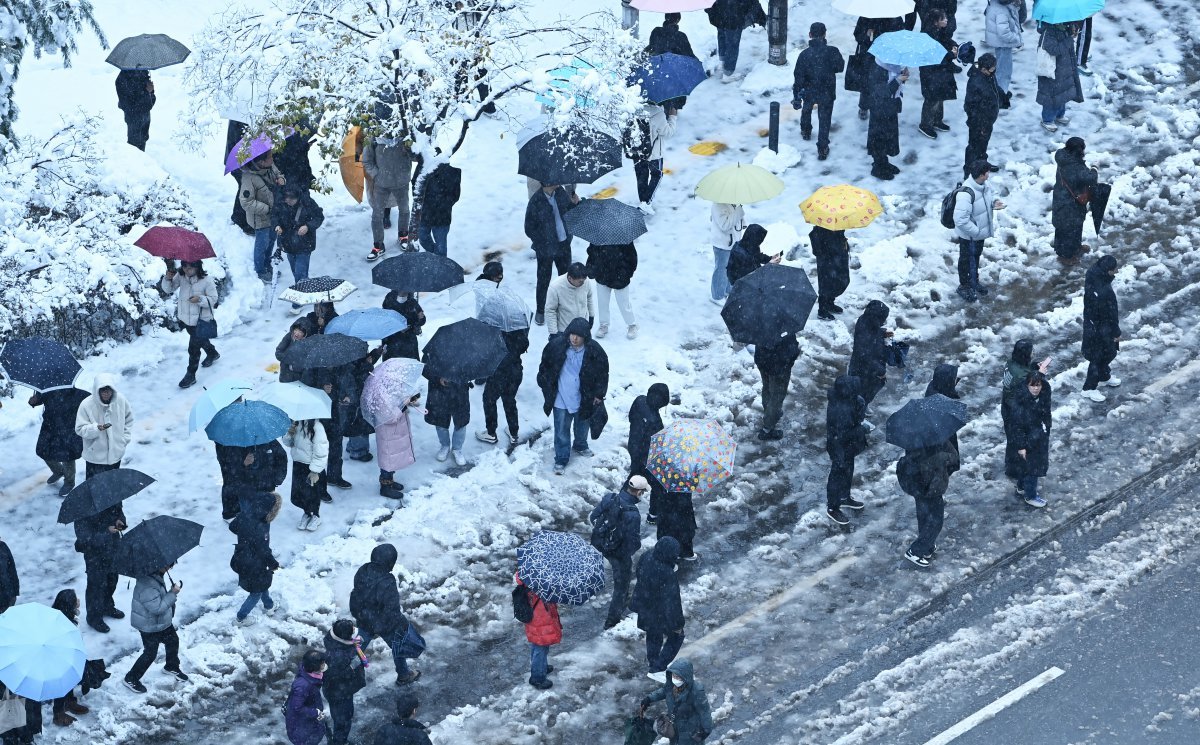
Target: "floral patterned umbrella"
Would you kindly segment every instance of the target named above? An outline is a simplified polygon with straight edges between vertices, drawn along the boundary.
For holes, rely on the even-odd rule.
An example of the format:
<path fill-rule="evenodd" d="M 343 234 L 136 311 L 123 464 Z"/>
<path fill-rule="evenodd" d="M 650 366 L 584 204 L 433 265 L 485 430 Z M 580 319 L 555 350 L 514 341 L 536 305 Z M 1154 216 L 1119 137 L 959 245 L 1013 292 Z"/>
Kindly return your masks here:
<path fill-rule="evenodd" d="M 822 187 L 799 205 L 805 220 L 810 224 L 832 230 L 845 230 L 866 227 L 884 212 L 877 196 L 869 191 L 848 185 Z"/>
<path fill-rule="evenodd" d="M 518 577 L 544 602 L 573 606 L 581 605 L 604 588 L 604 557 L 579 535 L 554 531 L 541 531 L 517 549 Z"/>
<path fill-rule="evenodd" d="M 396 422 L 401 416 L 406 402 L 419 391 L 423 381 L 422 374 L 424 364 L 416 360 L 405 358 L 393 358 L 380 363 L 370 374 L 363 388 L 360 406 L 364 417 L 374 428 Z"/>
<path fill-rule="evenodd" d="M 669 492 L 703 492 L 712 488 L 732 475 L 736 443 L 715 420 L 682 419 L 675 421 L 652 437 L 647 465 L 650 472 Z"/>

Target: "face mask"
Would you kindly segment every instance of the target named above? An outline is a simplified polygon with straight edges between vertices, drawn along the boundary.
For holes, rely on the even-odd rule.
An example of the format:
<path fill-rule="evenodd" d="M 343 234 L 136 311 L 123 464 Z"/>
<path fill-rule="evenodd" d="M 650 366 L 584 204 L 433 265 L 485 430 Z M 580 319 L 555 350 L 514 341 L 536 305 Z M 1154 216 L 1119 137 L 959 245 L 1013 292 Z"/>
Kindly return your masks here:
<path fill-rule="evenodd" d="M 672 682 L 675 687 L 680 688 L 684 686 L 684 680 L 680 677 L 672 675 Z"/>

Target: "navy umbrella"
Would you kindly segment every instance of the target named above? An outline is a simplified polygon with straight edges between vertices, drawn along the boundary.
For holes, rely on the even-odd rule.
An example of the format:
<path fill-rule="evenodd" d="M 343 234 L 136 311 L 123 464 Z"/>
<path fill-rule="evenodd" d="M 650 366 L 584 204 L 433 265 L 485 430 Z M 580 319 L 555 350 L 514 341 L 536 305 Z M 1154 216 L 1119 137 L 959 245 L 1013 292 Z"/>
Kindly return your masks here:
<path fill-rule="evenodd" d="M 734 341 L 747 344 L 770 345 L 789 333 L 793 334 L 804 328 L 816 299 L 816 293 L 804 271 L 798 268 L 776 264 L 766 264 L 736 282 L 721 311 L 721 315 Z"/>
<path fill-rule="evenodd" d="M 539 598 L 548 603 L 579 606 L 604 588 L 604 558 L 595 548 L 576 534 L 542 530 L 517 549 L 518 576 Z"/>
<path fill-rule="evenodd" d="M 115 569 L 119 574 L 135 578 L 154 574 L 174 564 L 185 554 L 199 544 L 203 526 L 194 522 L 170 516 L 160 515 L 144 521 L 127 532 L 120 542 L 115 562 Z"/>
<path fill-rule="evenodd" d="M 100 473 L 87 479 L 72 490 L 61 504 L 57 522 L 64 524 L 72 523 L 97 514 L 136 494 L 155 481 L 152 477 L 134 469 L 120 468 Z"/>
<path fill-rule="evenodd" d="M 645 98 L 656 104 L 688 95 L 707 77 L 703 64 L 694 57 L 670 53 L 651 56 L 648 61 L 634 70 L 630 75 L 627 81 L 629 85 L 640 85 Z"/>
<path fill-rule="evenodd" d="M 552 129 L 533 136 L 520 147 L 518 173 L 534 179 L 545 185 L 591 183 L 602 176 L 621 167 L 622 163 L 622 152 L 620 142 L 612 136 L 592 130 L 573 128 L 562 130 Z"/>
<path fill-rule="evenodd" d="M 368 344 L 360 339 L 337 333 L 326 333 L 308 337 L 292 343 L 281 362 L 295 370 L 339 367 L 367 356 L 369 351 Z"/>
<path fill-rule="evenodd" d="M 587 199 L 582 201 L 563 216 L 565 226 L 573 235 L 594 245 L 605 246 L 630 244 L 648 231 L 642 211 L 616 199 Z"/>
<path fill-rule="evenodd" d="M 911 450 L 938 445 L 947 441 L 967 423 L 967 409 L 963 402 L 948 398 L 940 393 L 928 397 L 909 400 L 904 406 L 889 417 L 886 424 L 886 441 L 907 450 Z"/>
<path fill-rule="evenodd" d="M 464 272 L 462 266 L 446 257 L 431 252 L 411 252 L 389 258 L 375 265 L 372 270 L 372 283 L 401 293 L 437 292 L 464 283 Z"/>
<path fill-rule="evenodd" d="M 508 352 L 499 329 L 474 318 L 468 318 L 440 327 L 424 348 L 424 362 L 430 378 L 444 378 L 451 381 L 463 383 L 491 376 Z"/>
<path fill-rule="evenodd" d="M 7 341 L 0 352 L 0 363 L 9 379 L 16 383 L 29 387 L 40 393 L 72 387 L 81 367 L 64 344 L 55 340 L 41 337 Z"/>
<path fill-rule="evenodd" d="M 217 413 L 204 429 L 210 440 L 225 446 L 248 447 L 268 443 L 286 434 L 292 423 L 291 418 L 281 409 L 271 404 L 257 400 L 246 400 L 230 404 Z"/>

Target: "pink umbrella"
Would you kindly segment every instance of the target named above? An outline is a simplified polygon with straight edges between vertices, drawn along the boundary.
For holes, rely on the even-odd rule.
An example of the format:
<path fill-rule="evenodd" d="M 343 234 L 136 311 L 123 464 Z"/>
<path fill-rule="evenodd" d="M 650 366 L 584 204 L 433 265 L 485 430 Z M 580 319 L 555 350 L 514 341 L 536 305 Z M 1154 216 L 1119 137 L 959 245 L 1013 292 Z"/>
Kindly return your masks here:
<path fill-rule="evenodd" d="M 225 163 L 225 175 L 243 167 L 248 163 L 268 152 L 274 148 L 275 142 L 267 133 L 263 133 L 249 143 L 249 156 L 241 161 L 240 157 L 242 150 L 245 145 L 245 139 L 240 139 L 228 154 Z M 295 129 L 291 127 L 283 127 L 283 139 L 295 133 Z"/>
<path fill-rule="evenodd" d="M 217 256 L 210 242 L 202 233 L 179 227 L 155 226 L 146 231 L 134 244 L 155 256 L 184 261 L 196 261 Z"/>
<path fill-rule="evenodd" d="M 664 13 L 681 12 L 687 12 L 706 9 L 712 6 L 716 0 L 632 0 L 631 7 L 643 11 Z"/>

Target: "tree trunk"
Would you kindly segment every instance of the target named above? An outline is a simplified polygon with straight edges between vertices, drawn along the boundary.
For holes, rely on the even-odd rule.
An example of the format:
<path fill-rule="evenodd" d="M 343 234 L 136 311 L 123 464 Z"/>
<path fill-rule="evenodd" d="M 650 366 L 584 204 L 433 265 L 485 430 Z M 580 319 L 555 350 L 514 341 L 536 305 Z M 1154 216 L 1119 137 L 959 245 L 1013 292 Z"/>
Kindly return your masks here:
<path fill-rule="evenodd" d="M 768 63 L 782 66 L 787 64 L 786 48 L 787 44 L 787 22 L 788 0 L 768 0 L 767 27 L 769 46 Z"/>

